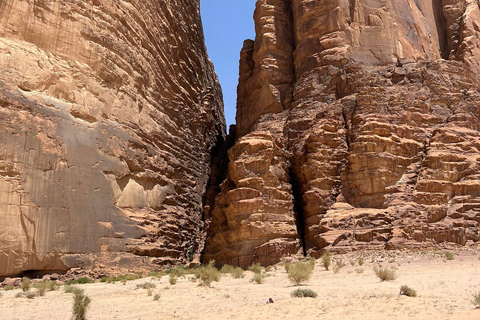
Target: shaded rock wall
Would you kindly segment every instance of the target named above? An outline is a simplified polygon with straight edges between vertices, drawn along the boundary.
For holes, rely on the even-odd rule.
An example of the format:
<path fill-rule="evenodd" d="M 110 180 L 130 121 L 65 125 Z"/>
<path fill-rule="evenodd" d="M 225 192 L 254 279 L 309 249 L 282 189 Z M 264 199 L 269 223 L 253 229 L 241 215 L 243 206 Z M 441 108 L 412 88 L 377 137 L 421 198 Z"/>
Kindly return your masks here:
<path fill-rule="evenodd" d="M 446 242 L 461 244 L 480 240 L 480 187 L 478 161 L 480 85 L 478 81 L 480 4 L 476 1 L 310 0 L 274 1 L 258 0 L 255 16 L 257 34 L 255 42 L 247 40 L 241 52 L 237 118 L 237 143 L 229 153 L 230 167 L 211 220 L 205 259 L 245 266 L 256 261 L 267 264 L 303 248 L 308 254 L 319 256 L 323 249 L 344 250 L 363 248 L 396 248 Z"/>
<path fill-rule="evenodd" d="M 197 0 L 145 1 L 4 0 L 0 2 L 0 235 L 0 275 L 18 274 L 26 270 L 61 270 L 71 267 L 104 263 L 125 266 L 143 263 L 161 264 L 186 260 L 199 251 L 198 244 L 202 226 L 203 196 L 210 176 L 210 149 L 226 136 L 221 91 L 211 63 L 207 58 Z"/>

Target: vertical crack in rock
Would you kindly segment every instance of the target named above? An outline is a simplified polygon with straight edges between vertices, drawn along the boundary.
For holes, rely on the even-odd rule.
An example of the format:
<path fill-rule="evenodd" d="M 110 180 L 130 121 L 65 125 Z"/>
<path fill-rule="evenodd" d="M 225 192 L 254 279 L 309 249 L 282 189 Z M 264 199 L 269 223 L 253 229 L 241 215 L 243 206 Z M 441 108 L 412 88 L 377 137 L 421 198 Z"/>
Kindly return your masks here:
<path fill-rule="evenodd" d="M 305 226 L 304 205 L 302 199 L 302 195 L 301 188 L 298 181 L 292 168 L 291 167 L 288 169 L 289 173 L 290 181 L 292 188 L 293 202 L 294 214 L 298 236 L 301 242 L 303 251 L 303 255 L 306 256 L 306 247 L 305 230 Z"/>
<path fill-rule="evenodd" d="M 442 58 L 448 59 L 450 55 L 449 48 L 449 43 L 447 29 L 447 21 L 444 14 L 443 9 L 442 0 L 437 1 L 432 1 L 432 5 L 433 9 L 436 28 L 437 34 L 439 41 L 439 47 L 441 54 Z"/>

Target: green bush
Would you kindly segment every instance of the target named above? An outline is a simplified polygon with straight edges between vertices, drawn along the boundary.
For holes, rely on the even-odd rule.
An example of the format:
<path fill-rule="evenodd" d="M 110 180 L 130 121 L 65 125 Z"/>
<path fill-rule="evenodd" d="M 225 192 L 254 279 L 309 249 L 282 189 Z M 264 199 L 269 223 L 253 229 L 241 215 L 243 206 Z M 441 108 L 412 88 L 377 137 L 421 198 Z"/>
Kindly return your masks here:
<path fill-rule="evenodd" d="M 263 269 L 260 264 L 261 263 L 255 263 L 248 267 L 248 270 L 256 274 L 261 274 Z"/>
<path fill-rule="evenodd" d="M 33 285 L 34 288 L 36 288 L 38 293 L 42 296 L 47 292 L 56 290 L 59 288 L 59 284 L 53 281 L 43 281 Z M 42 292 L 40 291 L 43 291 L 43 294 L 41 294 Z"/>
<path fill-rule="evenodd" d="M 329 268 L 329 267 L 331 263 L 332 259 L 332 255 L 330 251 L 326 250 L 322 255 L 321 257 L 323 265 L 328 272 Z"/>
<path fill-rule="evenodd" d="M 206 286 L 210 286 L 213 281 L 219 282 L 218 281 L 220 280 L 221 274 L 215 267 L 215 261 L 211 260 L 208 265 L 204 265 L 199 268 L 195 271 L 195 275 L 197 279 L 201 280 L 201 285 Z"/>
<path fill-rule="evenodd" d="M 171 285 L 175 285 L 177 282 L 177 277 L 176 277 L 171 274 L 170 274 L 169 278 L 169 282 Z"/>
<path fill-rule="evenodd" d="M 183 266 L 175 266 L 175 267 L 166 271 L 166 274 L 176 277 L 186 277 L 184 276 L 191 273 L 190 269 L 188 269 Z"/>
<path fill-rule="evenodd" d="M 153 272 L 149 272 L 147 276 L 149 277 L 153 277 L 160 278 L 164 275 L 165 275 L 165 273 L 158 271 L 151 271 Z"/>
<path fill-rule="evenodd" d="M 454 260 L 455 255 L 451 252 L 449 251 L 445 251 L 444 254 L 446 258 L 446 260 Z"/>
<path fill-rule="evenodd" d="M 90 305 L 91 301 L 89 297 L 84 294 L 83 290 L 74 290 L 73 312 L 73 319 L 76 320 L 86 320 L 86 315 L 89 304 Z"/>
<path fill-rule="evenodd" d="M 154 283 L 148 282 L 144 282 L 146 283 L 138 284 L 137 284 L 136 288 L 139 289 L 151 289 L 156 288 L 156 285 Z"/>
<path fill-rule="evenodd" d="M 472 299 L 471 302 L 473 304 L 477 307 L 475 308 L 480 308 L 480 291 L 475 294 L 474 294 Z"/>
<path fill-rule="evenodd" d="M 111 283 L 122 282 L 124 285 L 127 281 L 131 281 L 136 280 L 142 278 L 138 275 L 134 274 L 126 274 L 124 275 L 120 275 L 115 277 L 111 276 L 102 277 L 100 280 L 100 282 L 105 283 Z M 74 283 L 66 283 L 69 284 L 76 284 Z M 86 282 L 89 283 L 94 281 L 89 281 L 91 282 Z"/>
<path fill-rule="evenodd" d="M 37 293 L 35 293 L 39 296 L 44 296 L 47 290 L 45 286 L 39 286 L 41 287 L 37 287 Z"/>
<path fill-rule="evenodd" d="M 243 269 L 239 267 L 235 267 L 230 273 L 231 274 L 233 278 L 238 279 L 243 278 L 245 277 Z"/>
<path fill-rule="evenodd" d="M 297 289 L 291 292 L 291 294 L 292 297 L 304 298 L 306 297 L 315 298 L 317 297 L 317 293 L 309 289 Z"/>
<path fill-rule="evenodd" d="M 400 289 L 400 295 L 404 295 L 410 297 L 416 297 L 417 295 L 417 291 L 411 288 L 406 285 L 402 285 Z"/>
<path fill-rule="evenodd" d="M 374 271 L 378 278 L 380 278 L 381 281 L 392 281 L 396 279 L 397 277 L 396 270 L 392 268 L 385 267 L 385 268 L 381 266 L 375 266 L 374 269 Z"/>
<path fill-rule="evenodd" d="M 267 276 L 261 273 L 254 273 L 254 275 L 251 281 L 256 283 L 259 284 L 263 284 L 264 282 L 264 280 L 266 277 Z"/>
<path fill-rule="evenodd" d="M 314 263 L 309 262 L 305 263 L 301 262 L 295 262 L 297 263 L 292 263 L 287 266 L 289 267 L 286 267 L 288 273 L 288 277 L 291 282 L 298 286 L 299 285 L 303 282 L 308 281 L 310 278 L 313 272 L 314 268 Z"/>
<path fill-rule="evenodd" d="M 339 260 L 335 260 L 335 263 L 332 270 L 335 274 L 339 273 L 340 269 L 345 266 L 345 262 L 344 264 L 343 259 L 337 259 Z"/>
<path fill-rule="evenodd" d="M 222 274 L 226 274 L 230 273 L 231 274 L 234 269 L 234 267 L 230 265 L 226 264 L 225 265 L 224 264 L 220 270 L 220 271 Z"/>
<path fill-rule="evenodd" d="M 154 301 L 158 301 L 160 298 L 161 297 L 160 294 L 155 294 L 154 298 L 153 299 Z"/>
<path fill-rule="evenodd" d="M 21 288 L 23 292 L 26 292 L 30 290 L 31 286 L 31 280 L 28 278 L 24 277 L 21 282 Z"/>
<path fill-rule="evenodd" d="M 75 287 L 74 287 L 70 285 L 65 285 L 64 288 L 64 292 L 67 293 L 73 293 L 73 291 Z"/>
<path fill-rule="evenodd" d="M 362 266 L 363 265 L 365 261 L 364 262 L 364 257 L 363 256 L 359 256 L 358 258 L 358 262 L 359 266 Z"/>
<path fill-rule="evenodd" d="M 10 291 L 15 289 L 19 287 L 16 287 L 12 285 L 8 285 L 4 287 L 5 292 L 6 291 Z"/>
<path fill-rule="evenodd" d="M 66 285 L 83 284 L 93 283 L 95 281 L 91 279 L 86 277 L 83 277 L 75 280 L 67 281 L 65 283 Z"/>

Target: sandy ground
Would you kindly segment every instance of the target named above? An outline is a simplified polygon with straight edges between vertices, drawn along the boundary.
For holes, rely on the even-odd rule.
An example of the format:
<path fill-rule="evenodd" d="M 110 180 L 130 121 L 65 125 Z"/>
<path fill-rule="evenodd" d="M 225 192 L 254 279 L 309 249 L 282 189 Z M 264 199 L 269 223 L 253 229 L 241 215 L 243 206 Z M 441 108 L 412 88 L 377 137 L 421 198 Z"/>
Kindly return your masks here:
<path fill-rule="evenodd" d="M 247 271 L 244 279 L 234 279 L 229 275 L 224 275 L 219 282 L 214 282 L 211 288 L 198 286 L 198 282 L 191 282 L 191 275 L 179 279 L 176 285 L 170 285 L 168 277 L 139 279 L 122 284 L 99 283 L 79 285 L 92 300 L 87 316 L 88 320 L 101 319 L 132 319 L 136 320 L 157 319 L 344 319 L 437 319 L 480 320 L 480 311 L 471 302 L 474 293 L 480 291 L 480 253 L 474 249 L 456 252 L 455 259 L 448 261 L 438 252 L 393 252 L 365 253 L 365 264 L 361 266 L 349 264 L 360 254 L 339 255 L 347 265 L 337 274 L 325 270 L 318 260 L 313 276 L 305 286 L 295 287 L 289 281 L 285 270 L 281 264 L 269 272 L 264 284 L 251 283 L 252 273 Z M 65 293 L 61 287 L 58 291 L 48 292 L 45 296 L 32 299 L 14 297 L 21 290 L 0 291 L 0 320 L 48 319 L 71 320 L 73 295 Z M 398 278 L 390 282 L 381 282 L 374 273 L 372 258 L 383 265 L 398 268 Z M 318 292 L 318 298 L 291 298 L 290 293 L 297 288 L 307 288 Z M 418 291 L 418 296 L 414 298 L 399 295 L 399 289 L 404 283 Z M 153 295 L 149 297 L 146 289 L 136 289 L 137 285 L 148 281 L 154 283 Z M 156 293 L 162 296 L 157 302 L 152 299 Z M 275 303 L 266 303 L 270 297 Z M 356 269 L 363 269 L 359 274 Z"/>

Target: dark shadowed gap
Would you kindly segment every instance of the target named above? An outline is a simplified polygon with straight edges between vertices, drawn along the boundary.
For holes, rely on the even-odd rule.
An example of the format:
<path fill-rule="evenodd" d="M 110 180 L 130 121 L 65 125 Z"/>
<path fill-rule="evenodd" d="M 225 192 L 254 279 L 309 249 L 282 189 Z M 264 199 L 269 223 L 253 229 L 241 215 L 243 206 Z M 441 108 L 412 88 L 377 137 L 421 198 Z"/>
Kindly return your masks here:
<path fill-rule="evenodd" d="M 302 194 L 300 187 L 292 168 L 289 168 L 289 173 L 292 189 L 292 194 L 294 198 L 293 200 L 295 219 L 297 229 L 297 233 L 302 245 L 303 255 L 306 256 L 306 251 L 305 228 L 305 219 L 303 207 Z"/>
<path fill-rule="evenodd" d="M 435 18 L 435 22 L 436 26 L 442 58 L 447 59 L 449 58 L 449 52 L 447 35 L 446 24 L 446 20 L 442 8 L 441 1 L 432 1 L 433 10 Z"/>

